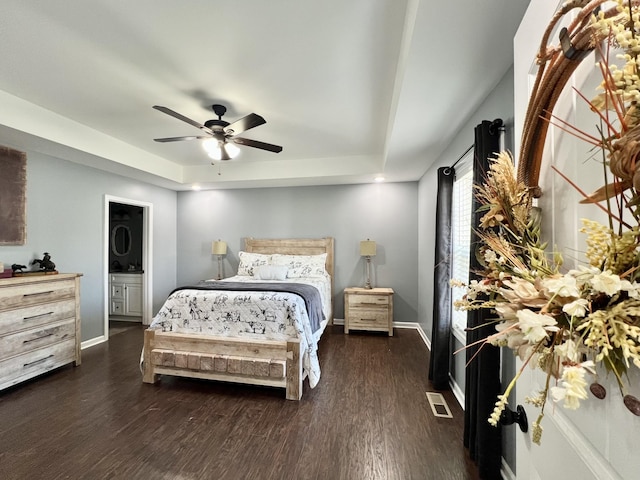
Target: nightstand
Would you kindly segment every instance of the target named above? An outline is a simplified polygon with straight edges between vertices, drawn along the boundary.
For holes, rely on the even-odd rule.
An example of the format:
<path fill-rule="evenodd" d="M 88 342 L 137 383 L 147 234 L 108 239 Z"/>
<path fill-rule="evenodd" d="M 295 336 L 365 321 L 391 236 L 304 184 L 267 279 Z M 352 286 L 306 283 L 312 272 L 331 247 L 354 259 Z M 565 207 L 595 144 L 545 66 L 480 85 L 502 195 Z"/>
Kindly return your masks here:
<path fill-rule="evenodd" d="M 344 307 L 345 311 L 344 330 L 347 335 L 350 330 L 360 330 L 381 331 L 388 332 L 389 337 L 393 335 L 393 289 L 389 288 L 376 288 L 368 289 L 356 287 L 349 287 L 344 290 Z"/>

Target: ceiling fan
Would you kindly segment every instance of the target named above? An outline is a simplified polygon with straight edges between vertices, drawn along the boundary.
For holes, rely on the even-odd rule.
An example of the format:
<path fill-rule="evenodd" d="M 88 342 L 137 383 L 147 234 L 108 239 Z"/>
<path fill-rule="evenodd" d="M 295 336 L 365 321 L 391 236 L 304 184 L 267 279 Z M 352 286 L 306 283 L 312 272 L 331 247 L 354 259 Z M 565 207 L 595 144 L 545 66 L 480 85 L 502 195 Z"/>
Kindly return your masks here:
<path fill-rule="evenodd" d="M 226 106 L 215 104 L 211 107 L 218 119 L 207 120 L 203 125 L 166 107 L 155 105 L 153 108 L 202 130 L 207 135 L 199 136 L 190 136 L 159 138 L 153 139 L 158 142 L 168 142 L 204 139 L 203 146 L 210 156 L 216 160 L 229 160 L 235 157 L 240 151 L 235 144 L 251 147 L 278 153 L 282 151 L 283 147 L 242 137 L 237 137 L 236 135 L 266 123 L 266 121 L 262 116 L 252 113 L 231 123 L 221 119 L 226 112 Z"/>

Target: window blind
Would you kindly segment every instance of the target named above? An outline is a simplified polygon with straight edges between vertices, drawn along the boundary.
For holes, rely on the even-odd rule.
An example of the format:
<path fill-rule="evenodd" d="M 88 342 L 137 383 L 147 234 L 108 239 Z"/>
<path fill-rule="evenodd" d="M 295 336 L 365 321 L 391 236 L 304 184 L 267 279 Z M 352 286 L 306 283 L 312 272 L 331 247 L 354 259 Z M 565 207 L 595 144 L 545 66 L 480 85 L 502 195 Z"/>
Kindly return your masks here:
<path fill-rule="evenodd" d="M 451 274 L 453 279 L 468 283 L 469 279 L 469 265 L 472 209 L 473 187 L 473 153 L 469 153 L 463 159 L 459 161 L 455 168 L 455 178 L 453 187 L 452 210 L 451 239 L 452 249 Z M 466 337 L 465 331 L 467 318 L 467 311 L 458 311 L 452 307 L 452 331 L 463 341 Z M 458 288 L 453 288 L 451 298 L 452 304 L 464 296 L 464 289 Z"/>

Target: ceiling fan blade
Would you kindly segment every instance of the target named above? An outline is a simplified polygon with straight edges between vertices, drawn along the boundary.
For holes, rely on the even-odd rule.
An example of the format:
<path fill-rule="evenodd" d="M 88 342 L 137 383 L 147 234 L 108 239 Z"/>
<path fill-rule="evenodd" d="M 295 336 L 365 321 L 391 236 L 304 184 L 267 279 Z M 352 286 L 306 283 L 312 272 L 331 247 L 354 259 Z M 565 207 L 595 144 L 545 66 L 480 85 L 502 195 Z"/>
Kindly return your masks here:
<path fill-rule="evenodd" d="M 283 147 L 263 142 L 245 138 L 239 137 L 232 137 L 231 140 L 235 143 L 246 146 L 252 147 L 269 151 L 276 153 L 282 152 Z"/>
<path fill-rule="evenodd" d="M 155 105 L 153 108 L 164 113 L 180 120 L 202 130 L 207 133 L 213 134 L 213 131 L 209 128 L 193 120 L 166 107 L 162 106 Z"/>
<path fill-rule="evenodd" d="M 266 120 L 262 117 L 254 113 L 252 113 L 232 123 L 224 128 L 225 134 L 230 135 L 234 135 L 238 134 L 255 127 L 265 124 Z"/>
<path fill-rule="evenodd" d="M 171 142 L 188 140 L 192 140 L 207 139 L 212 137 L 206 136 L 182 136 L 180 137 L 174 137 L 158 138 L 154 139 L 154 141 L 159 142 Z"/>

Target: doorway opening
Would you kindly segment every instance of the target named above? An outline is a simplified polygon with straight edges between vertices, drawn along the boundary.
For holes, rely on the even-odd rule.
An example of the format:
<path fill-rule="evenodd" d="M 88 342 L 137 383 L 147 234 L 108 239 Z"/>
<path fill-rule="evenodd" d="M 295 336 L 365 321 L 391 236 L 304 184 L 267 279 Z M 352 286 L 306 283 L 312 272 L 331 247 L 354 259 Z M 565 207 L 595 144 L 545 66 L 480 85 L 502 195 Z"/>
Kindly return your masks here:
<path fill-rule="evenodd" d="M 104 335 L 107 340 L 110 336 L 125 329 L 150 324 L 152 309 L 151 303 L 152 255 L 152 204 L 105 194 L 104 215 L 104 316 Z"/>

